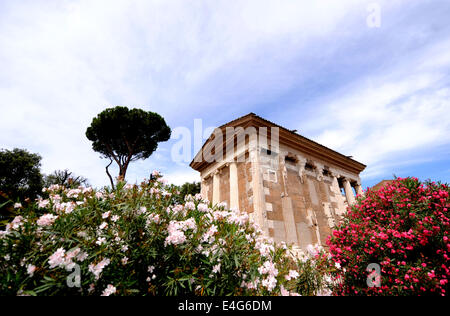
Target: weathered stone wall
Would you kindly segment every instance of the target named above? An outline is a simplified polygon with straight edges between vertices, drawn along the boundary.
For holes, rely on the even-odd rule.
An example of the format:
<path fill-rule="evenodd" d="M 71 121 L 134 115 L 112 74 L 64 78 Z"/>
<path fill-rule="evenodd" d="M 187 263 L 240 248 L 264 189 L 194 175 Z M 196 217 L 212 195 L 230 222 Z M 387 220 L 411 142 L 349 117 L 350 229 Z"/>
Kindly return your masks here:
<path fill-rule="evenodd" d="M 327 238 L 331 233 L 332 228 L 341 220 L 341 216 L 345 211 L 347 205 L 342 195 L 338 184 L 333 181 L 333 174 L 322 174 L 324 166 L 317 162 L 315 169 L 304 170 L 300 167 L 305 164 L 298 159 L 291 159 L 299 154 L 289 153 L 290 160 L 285 160 L 287 152 L 282 149 L 281 154 L 275 153 L 268 155 L 263 151 L 260 160 L 261 172 L 264 180 L 263 185 L 265 204 L 265 213 L 269 236 L 277 242 L 283 241 L 293 243 L 305 249 L 308 244 L 320 244 L 324 247 Z M 303 157 L 308 161 L 314 163 L 314 159 Z"/>
<path fill-rule="evenodd" d="M 251 164 L 248 160 L 248 155 L 247 153 L 245 162 L 238 162 L 237 165 L 238 177 L 239 199 L 239 209 L 250 214 L 254 212 L 253 203 L 253 190 L 251 185 L 252 181 Z"/>
<path fill-rule="evenodd" d="M 204 182 L 204 184 L 206 188 L 205 191 L 205 197 L 210 201 L 212 201 L 213 197 L 213 181 L 212 177 L 208 177 L 203 183 L 202 181 L 202 186 Z M 203 191 L 203 188 L 202 189 Z"/>
<path fill-rule="evenodd" d="M 220 202 L 224 202 L 229 208 L 230 206 L 230 170 L 229 166 L 224 166 L 220 171 Z"/>
<path fill-rule="evenodd" d="M 240 210 L 249 213 L 251 219 L 257 220 L 259 215 L 262 230 L 277 242 L 285 242 L 296 245 L 304 249 L 310 244 L 320 244 L 326 248 L 325 243 L 333 228 L 341 219 L 347 208 L 346 198 L 341 192 L 342 182 L 340 185 L 338 179 L 349 179 L 354 183 L 359 180 L 359 176 L 339 169 L 337 166 L 330 166 L 298 152 L 293 152 L 288 148 L 282 147 L 279 152 L 268 152 L 258 148 L 251 159 L 248 151 L 244 152 L 245 159 L 236 163 L 238 194 L 238 204 Z M 222 163 L 210 169 L 210 175 L 201 183 L 206 187 L 201 190 L 213 202 L 214 183 L 213 176 L 218 177 L 218 201 L 227 203 L 230 207 L 230 163 Z M 256 205 L 255 201 L 255 192 L 261 192 L 262 197 Z M 261 182 L 255 181 L 255 175 L 261 178 Z M 255 164 L 255 153 L 257 157 Z"/>

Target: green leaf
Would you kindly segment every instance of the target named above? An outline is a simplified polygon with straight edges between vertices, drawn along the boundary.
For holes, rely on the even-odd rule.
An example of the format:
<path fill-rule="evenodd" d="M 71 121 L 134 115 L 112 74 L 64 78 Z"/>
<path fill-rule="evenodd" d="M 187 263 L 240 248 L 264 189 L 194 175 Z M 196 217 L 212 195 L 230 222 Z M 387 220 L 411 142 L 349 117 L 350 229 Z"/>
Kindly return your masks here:
<path fill-rule="evenodd" d="M 1 204 L 0 203 L 0 208 L 2 208 L 8 204 L 13 202 L 10 200 L 9 200 L 5 202 Z"/>

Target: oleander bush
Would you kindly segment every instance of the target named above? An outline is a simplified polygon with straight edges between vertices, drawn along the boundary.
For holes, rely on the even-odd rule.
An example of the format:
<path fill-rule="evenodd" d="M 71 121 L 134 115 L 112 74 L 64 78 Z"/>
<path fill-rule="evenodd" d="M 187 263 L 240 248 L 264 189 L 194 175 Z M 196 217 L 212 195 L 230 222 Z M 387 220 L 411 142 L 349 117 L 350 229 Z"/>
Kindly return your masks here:
<path fill-rule="evenodd" d="M 300 257 L 284 244 L 277 245 L 264 238 L 256 227 L 249 222 L 248 215 L 226 209 L 223 205 L 213 206 L 199 196 L 188 196 L 183 204 L 177 204 L 179 194 L 163 182 L 159 174 L 153 173 L 152 179 L 137 185 L 119 183 L 114 191 L 107 188 L 100 191 L 82 187 L 72 189 L 54 185 L 44 190 L 48 199 L 40 198 L 27 206 L 17 205 L 19 214 L 0 234 L 0 295 L 218 295 L 311 295 L 326 293 L 323 279 L 313 260 L 307 254 Z"/>
<path fill-rule="evenodd" d="M 334 294 L 339 295 L 448 295 L 450 271 L 449 264 L 449 214 L 450 202 L 448 185 L 431 182 L 422 183 L 416 178 L 400 178 L 377 191 L 368 190 L 365 197 L 359 199 L 346 216 L 344 221 L 333 233 L 329 241 L 329 257 L 324 262 L 331 265 L 333 279 L 335 283 Z M 370 263 L 379 264 L 379 273 L 371 267 L 367 270 Z"/>

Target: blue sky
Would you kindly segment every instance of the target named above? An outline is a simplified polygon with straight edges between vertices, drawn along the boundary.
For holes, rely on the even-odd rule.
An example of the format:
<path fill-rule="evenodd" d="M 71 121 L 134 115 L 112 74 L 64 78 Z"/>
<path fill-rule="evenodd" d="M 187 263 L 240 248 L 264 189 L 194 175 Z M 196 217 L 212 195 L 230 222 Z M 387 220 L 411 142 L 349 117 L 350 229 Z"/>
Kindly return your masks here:
<path fill-rule="evenodd" d="M 109 184 L 104 171 L 105 162 L 94 152 L 84 134 L 93 117 L 105 108 L 116 105 L 138 107 L 160 113 L 172 128 L 182 126 L 193 129 L 193 119 L 202 118 L 204 127 L 217 126 L 250 112 L 255 113 L 365 163 L 368 167 L 361 175 L 364 187 L 393 176 L 416 176 L 450 183 L 450 4 L 448 0 L 421 1 L 411 0 L 369 1 L 360 0 L 284 1 L 187 1 L 144 1 L 28 0 L 18 1 L 0 0 L 0 148 L 26 148 L 43 156 L 42 166 L 44 172 L 67 168 L 86 177 L 96 186 Z M 186 165 L 174 163 L 169 152 L 177 140 L 173 139 L 161 146 L 149 159 L 135 163 L 128 171 L 128 181 L 138 181 L 155 169 L 161 170 L 171 182 L 179 183 L 198 179 L 198 174 Z M 380 27 L 368 27 L 367 20 L 372 3 L 380 8 Z"/>

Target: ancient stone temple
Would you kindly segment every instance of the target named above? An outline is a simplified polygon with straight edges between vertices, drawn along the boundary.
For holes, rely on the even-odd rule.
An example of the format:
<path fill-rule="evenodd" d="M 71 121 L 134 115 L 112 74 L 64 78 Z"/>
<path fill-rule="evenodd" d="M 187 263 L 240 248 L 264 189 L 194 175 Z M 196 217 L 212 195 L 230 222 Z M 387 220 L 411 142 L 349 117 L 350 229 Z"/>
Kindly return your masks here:
<path fill-rule="evenodd" d="M 354 203 L 356 194 L 363 194 L 359 175 L 366 166 L 350 158 L 269 121 L 251 113 L 216 129 L 193 160 L 190 166 L 201 173 L 201 192 L 203 196 L 214 203 L 225 203 L 228 207 L 248 212 L 251 219 L 257 223 L 266 235 L 278 242 L 283 241 L 305 248 L 309 244 L 324 244 L 327 237 L 331 232 L 331 228 L 338 222 L 349 204 Z"/>

